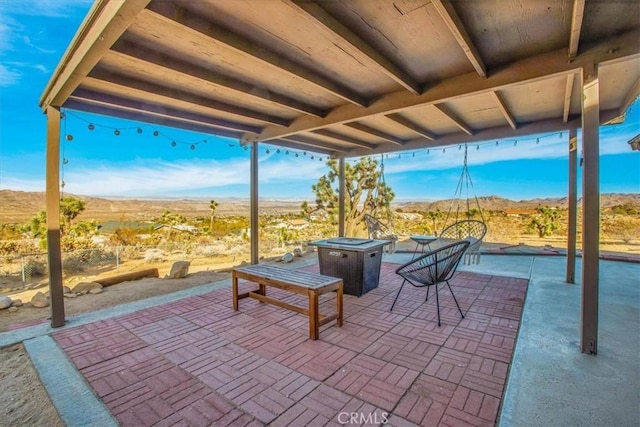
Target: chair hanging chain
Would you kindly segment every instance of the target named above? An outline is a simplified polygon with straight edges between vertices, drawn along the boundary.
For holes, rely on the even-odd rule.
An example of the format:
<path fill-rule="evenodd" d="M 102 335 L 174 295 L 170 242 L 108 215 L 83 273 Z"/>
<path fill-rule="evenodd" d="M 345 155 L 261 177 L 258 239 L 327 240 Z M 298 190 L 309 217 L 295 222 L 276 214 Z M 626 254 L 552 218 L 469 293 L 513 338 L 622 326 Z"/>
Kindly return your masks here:
<path fill-rule="evenodd" d="M 463 185 L 465 187 L 467 196 L 466 198 L 467 212 L 470 212 L 469 187 L 474 195 L 474 199 L 478 208 L 482 222 L 485 222 L 484 216 L 474 189 L 472 180 L 468 168 L 468 147 L 465 143 L 464 150 L 464 156 L 462 172 L 455 190 L 454 197 L 451 201 L 450 207 L 445 218 L 443 229 L 447 227 L 449 217 L 453 208 L 453 204 L 456 203 L 456 211 L 454 223 L 459 221 L 460 205 L 460 200 L 462 196 Z"/>

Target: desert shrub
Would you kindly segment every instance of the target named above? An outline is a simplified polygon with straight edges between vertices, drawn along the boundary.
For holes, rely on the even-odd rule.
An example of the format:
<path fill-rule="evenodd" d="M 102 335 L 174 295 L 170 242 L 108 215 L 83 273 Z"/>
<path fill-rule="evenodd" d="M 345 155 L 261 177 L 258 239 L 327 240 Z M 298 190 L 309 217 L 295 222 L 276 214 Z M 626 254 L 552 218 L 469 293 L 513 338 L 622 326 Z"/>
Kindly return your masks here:
<path fill-rule="evenodd" d="M 47 267 L 45 262 L 37 259 L 32 258 L 27 261 L 24 266 L 24 269 L 27 277 L 31 278 L 36 277 L 41 277 L 46 275 L 47 271 Z"/>
<path fill-rule="evenodd" d="M 116 261 L 116 255 L 110 251 L 102 250 L 104 249 L 94 248 L 96 249 L 78 251 L 70 254 L 65 255 L 62 263 L 63 273 L 68 274 L 73 274 L 85 271 L 91 268 L 107 265 L 113 265 Z"/>

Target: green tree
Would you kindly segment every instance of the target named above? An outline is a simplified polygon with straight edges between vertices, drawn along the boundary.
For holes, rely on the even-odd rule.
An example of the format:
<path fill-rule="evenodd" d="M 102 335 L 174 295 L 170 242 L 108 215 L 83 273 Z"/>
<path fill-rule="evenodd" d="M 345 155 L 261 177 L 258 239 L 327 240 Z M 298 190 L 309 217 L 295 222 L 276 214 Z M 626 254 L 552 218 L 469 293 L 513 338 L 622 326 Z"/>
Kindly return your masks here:
<path fill-rule="evenodd" d="M 354 165 L 347 163 L 345 167 L 345 232 L 347 236 L 353 236 L 357 226 L 364 222 L 364 215 L 368 213 L 374 216 L 379 216 L 388 209 L 395 195 L 390 187 L 383 183 L 378 182 L 382 171 L 378 168 L 378 162 L 368 157 L 363 157 Z M 337 160 L 331 159 L 326 163 L 330 170 L 326 175 L 322 176 L 316 184 L 312 185 L 312 189 L 316 197 L 316 206 L 314 210 L 325 209 L 330 215 L 332 220 L 336 222 L 339 206 L 338 189 L 332 186 L 337 183 L 339 177 L 338 164 Z M 308 210 L 308 205 L 303 204 L 302 211 Z"/>
<path fill-rule="evenodd" d="M 551 236 L 558 227 L 559 225 L 560 214 L 558 210 L 546 206 L 544 207 L 537 207 L 536 210 L 537 213 L 533 215 L 530 224 L 537 232 L 540 238 Z"/>
<path fill-rule="evenodd" d="M 430 220 L 432 224 L 432 228 L 431 232 L 435 234 L 437 234 L 438 226 L 438 222 L 444 218 L 445 214 L 438 208 L 437 207 L 435 211 L 429 211 L 425 213 L 426 218 Z"/>
<path fill-rule="evenodd" d="M 70 196 L 66 196 L 61 199 L 60 204 L 60 214 L 64 219 L 66 227 L 65 230 L 70 230 L 71 226 L 71 221 L 77 217 L 80 213 L 84 211 L 86 207 L 85 202 L 77 198 Z"/>
<path fill-rule="evenodd" d="M 218 203 L 214 200 L 210 200 L 210 206 L 209 204 L 210 212 L 210 224 L 209 228 L 210 232 L 212 232 L 215 213 L 217 206 L 218 208 Z"/>

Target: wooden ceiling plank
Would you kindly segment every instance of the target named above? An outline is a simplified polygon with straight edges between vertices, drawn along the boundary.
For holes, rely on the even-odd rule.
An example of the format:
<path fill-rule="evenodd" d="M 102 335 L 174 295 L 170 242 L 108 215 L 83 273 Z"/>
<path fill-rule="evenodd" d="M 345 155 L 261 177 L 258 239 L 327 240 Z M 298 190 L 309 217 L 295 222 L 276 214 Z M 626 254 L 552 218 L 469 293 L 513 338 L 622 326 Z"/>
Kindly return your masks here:
<path fill-rule="evenodd" d="M 208 108 L 273 124 L 281 127 L 285 127 L 291 124 L 289 120 L 276 117 L 233 105 L 203 97 L 197 95 L 158 85 L 142 80 L 105 71 L 95 70 L 91 74 L 86 80 L 90 81 L 93 79 L 98 81 L 107 82 L 117 88 L 119 92 L 125 92 L 129 89 L 133 89 L 144 92 L 186 102 Z"/>
<path fill-rule="evenodd" d="M 99 0 L 93 5 L 57 67 L 47 85 L 39 102 L 40 107 L 44 109 L 50 105 L 56 107 L 61 106 L 87 75 L 107 52 L 114 43 L 127 29 L 132 23 L 140 12 L 147 6 L 150 0 L 133 0 L 129 1 L 111 0 Z"/>
<path fill-rule="evenodd" d="M 354 145 L 368 149 L 372 149 L 376 147 L 376 145 L 363 141 L 357 139 L 346 135 L 343 135 L 337 132 L 331 131 L 327 129 L 321 129 L 314 131 L 314 133 L 345 142 Z"/>
<path fill-rule="evenodd" d="M 148 9 L 156 14 L 184 27 L 185 31 L 193 33 L 198 33 L 227 46 L 244 56 L 253 58 L 272 68 L 304 80 L 344 100 L 359 106 L 365 106 L 369 104 L 369 100 L 339 83 L 326 78 L 311 70 L 265 48 L 257 49 L 256 44 L 209 21 L 171 2 L 157 1 L 150 4 Z"/>
<path fill-rule="evenodd" d="M 434 104 L 433 106 L 442 113 L 454 124 L 461 130 L 469 135 L 473 135 L 474 131 L 459 117 L 443 104 Z"/>
<path fill-rule="evenodd" d="M 473 66 L 477 73 L 482 77 L 487 77 L 486 68 L 481 58 L 479 53 L 475 47 L 462 22 L 458 16 L 452 4 L 447 0 L 432 0 L 432 4 L 440 15 L 456 40 Z"/>
<path fill-rule="evenodd" d="M 283 95 L 258 88 L 248 83 L 178 59 L 154 50 L 150 50 L 128 42 L 117 43 L 112 50 L 112 54 L 116 57 L 123 55 L 137 61 L 143 62 L 145 67 L 153 67 L 164 70 L 169 70 L 189 76 L 194 79 L 194 84 L 198 84 L 197 80 L 202 80 L 220 87 L 232 90 L 240 94 L 276 104 L 299 112 L 317 117 L 326 117 L 327 111 L 312 106 Z"/>
<path fill-rule="evenodd" d="M 581 31 L 584 15 L 585 0 L 574 0 L 572 12 L 569 46 L 568 53 L 569 59 L 573 59 L 577 54 L 578 50 Z"/>
<path fill-rule="evenodd" d="M 390 119 L 401 125 L 430 140 L 435 141 L 438 137 L 438 136 L 429 131 L 398 113 L 394 113 L 386 116 Z"/>
<path fill-rule="evenodd" d="M 347 104 L 334 109 L 324 118 L 316 118 L 304 117 L 296 120 L 285 129 L 268 125 L 261 134 L 246 134 L 242 137 L 244 142 L 262 141 L 350 122 L 380 115 L 386 115 L 410 109 L 423 107 L 435 104 L 504 89 L 529 83 L 533 83 L 572 73 L 581 72 L 582 67 L 587 64 L 615 61 L 640 56 L 640 30 L 632 30 L 625 33 L 588 47 L 571 62 L 567 61 L 565 48 L 523 59 L 497 70 L 489 78 L 482 78 L 475 72 L 457 76 L 438 82 L 419 95 L 413 95 L 403 91 L 384 95 L 365 108 Z"/>
<path fill-rule="evenodd" d="M 212 135 L 224 136 L 230 138 L 239 139 L 241 132 L 234 132 L 230 130 L 208 125 L 202 123 L 198 123 L 154 115 L 142 110 L 132 110 L 117 108 L 115 109 L 106 105 L 85 100 L 77 99 L 72 96 L 65 103 L 64 107 L 71 109 L 98 114 L 130 120 L 154 124 Z"/>
<path fill-rule="evenodd" d="M 499 91 L 493 91 L 489 92 L 496 102 L 502 114 L 512 128 L 515 129 L 517 128 L 517 123 L 514 118 L 507 105 L 503 97 Z"/>
<path fill-rule="evenodd" d="M 384 140 L 400 146 L 404 145 L 405 141 L 401 139 L 387 133 L 383 132 L 364 124 L 356 122 L 346 123 L 344 125 L 351 128 L 355 129 L 359 131 L 373 135 Z"/>
<path fill-rule="evenodd" d="M 575 74 L 568 74 L 566 82 L 564 98 L 563 113 L 563 121 L 566 123 L 569 117 L 572 97 Z"/>
<path fill-rule="evenodd" d="M 421 91 L 420 84 L 414 79 L 404 70 L 388 58 L 381 54 L 379 50 L 375 48 L 362 39 L 356 34 L 326 11 L 317 3 L 306 0 L 282 0 L 299 13 L 305 16 L 311 17 L 315 27 L 329 39 L 333 41 L 338 45 L 342 45 L 347 44 L 358 51 L 369 63 L 373 65 L 380 71 L 412 93 L 418 95 Z"/>

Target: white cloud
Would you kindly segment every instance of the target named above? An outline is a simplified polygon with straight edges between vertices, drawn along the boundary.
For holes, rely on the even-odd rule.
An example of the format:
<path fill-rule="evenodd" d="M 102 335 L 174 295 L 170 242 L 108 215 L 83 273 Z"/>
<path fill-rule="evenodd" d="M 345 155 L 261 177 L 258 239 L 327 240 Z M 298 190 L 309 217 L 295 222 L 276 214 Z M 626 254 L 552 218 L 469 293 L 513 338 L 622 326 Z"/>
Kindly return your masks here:
<path fill-rule="evenodd" d="M 14 85 L 19 82 L 23 74 L 23 73 L 16 69 L 10 68 L 5 67 L 4 65 L 0 64 L 0 87 L 6 87 Z"/>
<path fill-rule="evenodd" d="M 94 2 L 90 0 L 4 0 L 2 3 L 2 10 L 3 14 L 37 16 L 50 17 L 65 17 L 79 9 L 86 9 Z"/>

